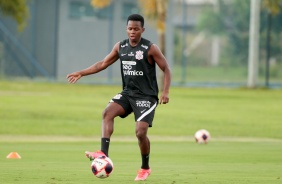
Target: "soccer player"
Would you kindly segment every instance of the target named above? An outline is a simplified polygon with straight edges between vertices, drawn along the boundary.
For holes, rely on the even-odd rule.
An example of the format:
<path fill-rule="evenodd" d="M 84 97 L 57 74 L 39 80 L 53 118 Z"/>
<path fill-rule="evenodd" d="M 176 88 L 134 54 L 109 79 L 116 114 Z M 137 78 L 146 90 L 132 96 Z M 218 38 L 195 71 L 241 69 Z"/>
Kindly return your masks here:
<path fill-rule="evenodd" d="M 101 151 L 91 152 L 86 151 L 86 156 L 92 160 L 97 157 L 102 156 L 108 156 L 109 147 L 110 143 L 110 139 L 114 129 L 114 120 L 117 116 L 124 118 L 133 112 L 135 117 L 136 125 L 135 131 L 139 146 L 142 160 L 141 167 L 135 179 L 136 181 L 145 180 L 150 175 L 151 171 L 149 164 L 150 142 L 147 135 L 148 127 L 152 127 L 155 110 L 158 104 L 165 104 L 169 102 L 169 91 L 171 80 L 171 73 L 166 59 L 160 50 L 158 46 L 154 44 L 142 37 L 142 33 L 145 31 L 144 24 L 144 18 L 138 14 L 133 14 L 128 17 L 126 30 L 127 32 L 128 38 L 115 44 L 111 52 L 102 60 L 85 69 L 67 75 L 68 83 L 74 83 L 82 77 L 85 76 L 97 73 L 105 69 L 119 59 L 120 63 L 123 88 L 121 92 L 113 97 L 103 111 L 103 116 L 101 136 Z M 161 69 L 164 74 L 162 95 L 158 99 L 158 88 L 156 72 L 156 64 Z"/>

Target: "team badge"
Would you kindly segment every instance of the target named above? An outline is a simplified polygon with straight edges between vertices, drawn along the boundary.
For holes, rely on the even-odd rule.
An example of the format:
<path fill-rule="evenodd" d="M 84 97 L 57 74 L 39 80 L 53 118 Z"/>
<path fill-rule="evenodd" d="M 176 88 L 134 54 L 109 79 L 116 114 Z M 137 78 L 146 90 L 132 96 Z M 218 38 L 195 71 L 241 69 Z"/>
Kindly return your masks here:
<path fill-rule="evenodd" d="M 138 60 L 144 59 L 143 58 L 143 51 L 139 51 L 141 50 L 137 51 L 136 52 L 135 58 Z"/>

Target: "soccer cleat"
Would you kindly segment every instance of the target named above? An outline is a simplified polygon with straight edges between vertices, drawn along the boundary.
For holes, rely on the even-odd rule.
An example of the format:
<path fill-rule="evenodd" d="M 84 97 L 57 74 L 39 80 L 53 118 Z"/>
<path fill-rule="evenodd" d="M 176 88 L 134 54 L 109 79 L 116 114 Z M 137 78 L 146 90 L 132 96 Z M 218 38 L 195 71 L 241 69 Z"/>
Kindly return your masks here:
<path fill-rule="evenodd" d="M 151 169 L 140 169 L 138 172 L 137 177 L 136 175 L 135 181 L 143 181 L 147 179 L 147 178 L 151 173 Z"/>
<path fill-rule="evenodd" d="M 105 156 L 106 158 L 106 155 L 101 151 L 92 152 L 86 151 L 85 153 L 86 157 L 90 159 L 90 161 L 96 159 L 94 158 Z"/>

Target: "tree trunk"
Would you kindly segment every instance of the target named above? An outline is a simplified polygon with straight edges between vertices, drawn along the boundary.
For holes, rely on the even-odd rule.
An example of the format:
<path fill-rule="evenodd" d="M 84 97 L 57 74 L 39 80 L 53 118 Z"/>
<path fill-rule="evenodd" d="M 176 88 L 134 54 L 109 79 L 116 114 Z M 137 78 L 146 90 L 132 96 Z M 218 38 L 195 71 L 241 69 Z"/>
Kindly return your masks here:
<path fill-rule="evenodd" d="M 157 8 L 158 20 L 157 20 L 159 39 L 159 46 L 161 51 L 165 56 L 165 32 L 166 14 L 166 7 L 165 3 L 161 0 L 157 0 Z M 162 92 L 163 91 L 164 83 L 164 76 L 163 72 L 160 72 L 159 77 L 159 88 Z"/>

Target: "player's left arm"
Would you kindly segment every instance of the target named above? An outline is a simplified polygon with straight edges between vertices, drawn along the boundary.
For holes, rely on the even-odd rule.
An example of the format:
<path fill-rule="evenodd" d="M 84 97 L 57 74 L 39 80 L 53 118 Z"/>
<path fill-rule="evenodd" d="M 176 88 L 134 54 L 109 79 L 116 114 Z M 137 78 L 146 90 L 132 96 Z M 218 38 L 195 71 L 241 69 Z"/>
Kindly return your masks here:
<path fill-rule="evenodd" d="M 158 46 L 154 44 L 152 44 L 150 48 L 148 53 L 149 57 L 152 57 L 153 61 L 155 61 L 164 74 L 163 85 L 163 89 L 162 93 L 160 97 L 160 104 L 165 104 L 169 102 L 169 92 L 171 81 L 171 73 L 170 68 L 167 61 L 165 57 L 162 53 Z"/>

